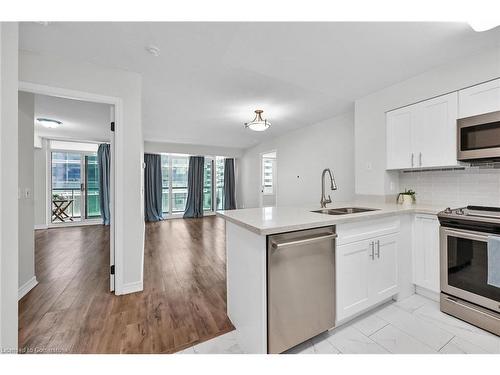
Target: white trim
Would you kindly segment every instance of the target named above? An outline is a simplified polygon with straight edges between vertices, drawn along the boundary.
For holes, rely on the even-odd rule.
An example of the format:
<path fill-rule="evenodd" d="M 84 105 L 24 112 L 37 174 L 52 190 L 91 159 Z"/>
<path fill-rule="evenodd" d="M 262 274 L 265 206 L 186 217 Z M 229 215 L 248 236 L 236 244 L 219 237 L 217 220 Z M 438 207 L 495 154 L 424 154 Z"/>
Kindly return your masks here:
<path fill-rule="evenodd" d="M 123 134 L 123 115 L 123 100 L 119 97 L 104 96 L 99 94 L 80 91 L 51 86 L 37 84 L 24 81 L 19 81 L 18 90 L 39 94 L 106 104 L 114 105 L 115 119 L 116 125 L 114 135 L 112 138 L 111 146 L 114 150 L 114 158 L 112 172 L 116 181 L 110 185 L 115 187 L 111 194 L 110 206 L 111 216 L 111 235 L 114 240 L 109 243 L 114 243 L 115 265 L 115 294 L 125 294 L 123 282 L 123 242 L 125 229 L 123 219 L 123 206 L 114 202 L 124 202 L 124 186 L 116 182 L 122 180 L 125 168 L 122 155 L 125 153 Z M 144 243 L 142 249 L 144 253 Z"/>
<path fill-rule="evenodd" d="M 137 281 L 139 282 L 135 282 L 124 284 L 123 283 L 120 289 L 120 292 L 116 291 L 115 292 L 117 295 L 134 293 L 143 291 L 143 282 L 141 281 Z"/>
<path fill-rule="evenodd" d="M 103 225 L 101 219 L 91 219 L 93 220 L 85 221 L 79 221 L 55 223 L 48 224 L 47 227 L 48 229 L 57 228 L 77 227 L 82 226 Z"/>
<path fill-rule="evenodd" d="M 48 225 L 44 224 L 35 224 L 34 227 L 35 230 L 45 230 L 49 228 Z"/>
<path fill-rule="evenodd" d="M 418 294 L 428 298 L 434 301 L 438 302 L 440 301 L 440 297 L 439 293 L 435 292 L 425 288 L 418 286 L 416 286 L 415 290 L 416 294 Z"/>
<path fill-rule="evenodd" d="M 34 276 L 24 284 L 18 288 L 18 300 L 20 300 L 22 298 L 37 285 L 38 285 L 38 280 L 37 282 L 36 276 Z"/>

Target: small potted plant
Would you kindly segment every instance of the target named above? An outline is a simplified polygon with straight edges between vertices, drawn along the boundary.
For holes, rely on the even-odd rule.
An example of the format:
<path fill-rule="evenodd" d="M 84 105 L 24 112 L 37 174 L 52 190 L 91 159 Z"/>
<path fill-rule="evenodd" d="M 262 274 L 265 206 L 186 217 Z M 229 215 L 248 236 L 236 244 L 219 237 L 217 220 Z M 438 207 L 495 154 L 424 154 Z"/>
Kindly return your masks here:
<path fill-rule="evenodd" d="M 407 190 L 406 188 L 405 191 L 401 193 L 398 194 L 397 199 L 397 203 L 406 206 L 408 206 L 416 203 L 416 192 L 411 189 Z"/>

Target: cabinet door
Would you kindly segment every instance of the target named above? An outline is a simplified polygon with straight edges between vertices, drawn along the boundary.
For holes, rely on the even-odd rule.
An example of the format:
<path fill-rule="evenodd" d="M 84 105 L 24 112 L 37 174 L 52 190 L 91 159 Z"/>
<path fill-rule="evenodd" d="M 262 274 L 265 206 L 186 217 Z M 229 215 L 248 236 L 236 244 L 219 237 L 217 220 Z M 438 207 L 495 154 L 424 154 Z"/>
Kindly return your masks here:
<path fill-rule="evenodd" d="M 457 165 L 456 132 L 456 125 L 458 106 L 458 96 L 457 91 L 449 94 L 421 102 L 417 106 L 416 120 L 412 124 L 412 130 L 413 150 L 415 154 L 415 167 L 440 167 Z"/>
<path fill-rule="evenodd" d="M 371 303 L 375 303 L 392 296 L 397 292 L 398 288 L 397 260 L 398 234 L 391 234 L 393 235 L 382 236 L 374 239 L 374 259 L 370 261 L 370 277 L 369 281 L 370 289 L 369 293 L 372 299 Z"/>
<path fill-rule="evenodd" d="M 496 79 L 488 82 L 470 87 L 459 91 L 459 118 L 469 117 L 472 116 L 496 111 L 500 111 L 500 79 Z"/>
<path fill-rule="evenodd" d="M 370 256 L 371 250 L 369 245 L 371 241 L 360 241 L 336 247 L 336 290 L 337 296 L 336 300 L 337 314 L 337 320 L 341 320 L 366 308 L 369 306 L 369 272 L 368 265 L 372 262 Z"/>
<path fill-rule="evenodd" d="M 417 215 L 415 218 L 414 233 L 413 256 L 413 273 L 414 283 L 419 286 L 430 290 L 439 293 L 440 289 L 439 272 L 439 222 L 435 216 L 427 215 Z"/>
<path fill-rule="evenodd" d="M 412 121 L 414 121 L 414 106 L 407 107 L 388 112 L 387 111 L 386 118 L 386 169 L 406 169 L 412 167 L 412 156 L 411 133 Z"/>

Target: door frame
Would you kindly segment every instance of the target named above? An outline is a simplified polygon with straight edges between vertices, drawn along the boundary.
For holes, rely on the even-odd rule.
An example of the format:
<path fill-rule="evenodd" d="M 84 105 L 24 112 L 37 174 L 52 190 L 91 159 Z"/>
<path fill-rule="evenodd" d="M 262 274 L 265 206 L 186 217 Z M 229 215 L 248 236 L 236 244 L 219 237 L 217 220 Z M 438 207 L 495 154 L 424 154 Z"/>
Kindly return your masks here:
<path fill-rule="evenodd" d="M 124 173 L 125 167 L 123 160 L 117 157 L 124 149 L 124 140 L 123 127 L 119 126 L 115 126 L 112 132 L 110 128 L 110 152 L 111 156 L 110 191 L 110 214 L 111 218 L 110 231 L 110 270 L 114 265 L 114 275 L 110 274 L 110 291 L 118 295 L 123 294 L 123 237 L 124 239 L 123 207 L 115 202 L 123 202 L 124 191 L 124 187 L 116 185 L 116 181 L 122 177 Z M 18 91 L 22 91 L 37 94 L 110 105 L 114 107 L 111 110 L 110 120 L 118 124 L 122 124 L 124 111 L 122 98 L 102 95 L 88 92 L 37 84 L 25 81 L 18 81 Z"/>
<path fill-rule="evenodd" d="M 263 178 L 263 155 L 271 153 L 275 153 L 276 154 L 273 173 L 273 184 L 275 200 L 275 207 L 278 203 L 278 196 L 277 192 L 278 186 L 277 180 L 278 182 L 278 153 L 277 149 L 273 149 L 268 151 L 262 152 L 259 155 L 259 207 L 263 207 L 264 202 L 263 199 L 263 186 L 262 182 Z"/>

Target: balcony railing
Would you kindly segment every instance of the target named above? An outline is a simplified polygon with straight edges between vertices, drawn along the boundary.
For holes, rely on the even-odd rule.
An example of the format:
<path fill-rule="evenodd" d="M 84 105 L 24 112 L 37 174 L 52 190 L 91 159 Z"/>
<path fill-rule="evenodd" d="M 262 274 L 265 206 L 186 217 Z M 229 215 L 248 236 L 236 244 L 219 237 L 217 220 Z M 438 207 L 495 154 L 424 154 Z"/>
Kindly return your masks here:
<path fill-rule="evenodd" d="M 71 200 L 72 202 L 64 212 L 69 216 L 65 221 L 71 221 L 69 218 L 79 221 L 82 217 L 82 191 L 78 188 L 52 188 L 52 201 L 57 200 Z M 100 208 L 100 195 L 98 189 L 89 189 L 87 192 L 87 214 L 85 218 L 90 219 L 101 217 Z M 54 223 L 61 222 L 61 220 L 52 215 L 52 222 Z M 54 204 L 52 204 L 52 208 L 55 208 Z"/>

